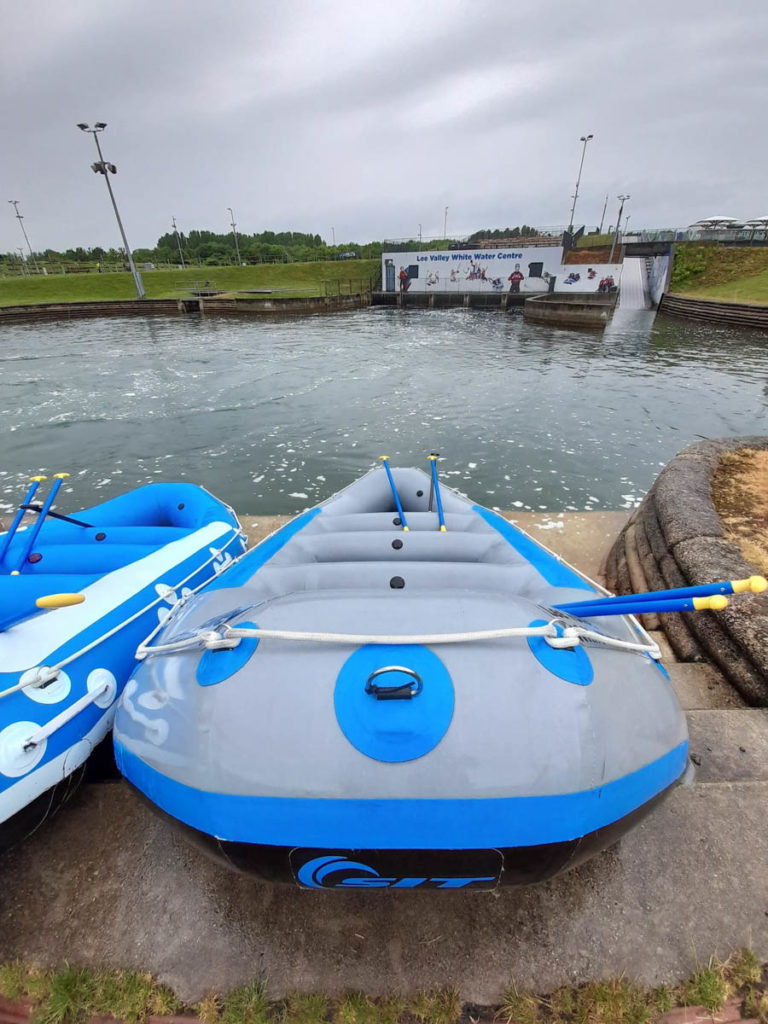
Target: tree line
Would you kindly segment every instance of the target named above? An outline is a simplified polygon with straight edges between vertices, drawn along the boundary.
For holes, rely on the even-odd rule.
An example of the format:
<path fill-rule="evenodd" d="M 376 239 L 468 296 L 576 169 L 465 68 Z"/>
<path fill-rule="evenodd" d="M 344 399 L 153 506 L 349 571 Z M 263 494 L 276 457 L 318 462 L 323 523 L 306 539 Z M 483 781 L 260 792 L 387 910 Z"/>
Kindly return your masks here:
<path fill-rule="evenodd" d="M 319 234 L 291 231 L 264 231 L 251 234 L 237 233 L 237 248 L 233 232 L 220 233 L 196 228 L 187 233 L 167 232 L 159 237 L 154 247 L 139 247 L 132 251 L 137 264 L 161 264 L 180 265 L 182 258 L 185 264 L 214 266 L 236 264 L 238 249 L 241 263 L 254 264 L 265 262 L 298 262 L 346 258 L 377 259 L 385 250 L 396 247 L 400 252 L 443 248 L 451 239 L 413 240 L 397 243 L 378 241 L 364 243 L 348 242 L 329 246 Z M 48 249 L 34 253 L 36 260 L 44 265 L 66 264 L 71 267 L 116 269 L 127 264 L 123 249 L 95 247 L 74 247 L 59 251 Z M 534 228 L 524 225 L 513 228 L 480 230 L 469 236 L 469 242 L 487 239 L 520 237 L 537 233 Z M 8 252 L 0 255 L 0 271 L 30 267 L 31 258 Z"/>

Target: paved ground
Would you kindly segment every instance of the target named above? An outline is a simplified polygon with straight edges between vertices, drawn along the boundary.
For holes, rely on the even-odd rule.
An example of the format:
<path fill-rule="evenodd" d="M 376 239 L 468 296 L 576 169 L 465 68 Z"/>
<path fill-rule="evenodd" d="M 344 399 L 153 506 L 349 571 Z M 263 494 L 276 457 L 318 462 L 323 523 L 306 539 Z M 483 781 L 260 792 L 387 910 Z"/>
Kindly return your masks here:
<path fill-rule="evenodd" d="M 291 989 L 361 989 L 371 994 L 457 984 L 465 1000 L 494 1003 L 512 980 L 544 991 L 558 984 L 624 972 L 646 983 L 668 982 L 689 974 L 698 961 L 751 942 L 762 959 L 768 958 L 768 713 L 744 708 L 712 668 L 669 663 L 669 670 L 690 720 L 692 751 L 699 764 L 697 784 L 679 789 L 620 844 L 587 865 L 547 884 L 497 893 L 317 893 L 263 885 L 225 871 L 184 842 L 119 783 L 85 786 L 71 805 L 33 839 L 0 862 L 0 960 L 18 956 L 46 963 L 110 964 L 150 970 L 188 999 L 265 975 L 275 997 Z M 593 576 L 623 520 L 620 515 L 592 513 L 541 520 L 520 516 L 517 521 Z M 247 522 L 254 537 L 271 531 L 274 521 Z"/>

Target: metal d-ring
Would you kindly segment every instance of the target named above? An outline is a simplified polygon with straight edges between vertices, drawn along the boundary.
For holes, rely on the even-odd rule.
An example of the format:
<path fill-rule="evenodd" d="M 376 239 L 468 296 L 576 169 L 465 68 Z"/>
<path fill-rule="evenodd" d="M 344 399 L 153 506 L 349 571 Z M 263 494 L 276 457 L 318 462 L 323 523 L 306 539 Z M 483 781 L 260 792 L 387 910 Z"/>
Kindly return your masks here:
<path fill-rule="evenodd" d="M 365 692 L 376 697 L 377 700 L 410 699 L 418 695 L 423 690 L 423 684 L 420 676 L 414 670 L 402 666 L 392 665 L 379 668 L 370 674 L 366 682 Z M 389 686 L 379 686 L 373 682 L 376 677 L 388 672 L 398 672 L 410 677 L 411 681 L 399 685 Z"/>

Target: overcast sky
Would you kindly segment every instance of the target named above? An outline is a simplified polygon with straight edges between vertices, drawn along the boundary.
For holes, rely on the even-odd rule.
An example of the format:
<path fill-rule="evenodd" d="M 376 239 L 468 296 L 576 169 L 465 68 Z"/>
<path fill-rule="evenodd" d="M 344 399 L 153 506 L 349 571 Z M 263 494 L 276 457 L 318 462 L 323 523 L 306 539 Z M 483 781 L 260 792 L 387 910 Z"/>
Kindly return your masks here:
<path fill-rule="evenodd" d="M 180 228 L 226 230 L 232 205 L 241 231 L 306 230 L 339 241 L 409 236 L 442 234 L 444 207 L 448 205 L 448 233 L 459 235 L 484 227 L 566 224 L 581 153 L 580 135 L 595 133 L 586 155 L 576 222 L 599 223 L 606 193 L 610 196 L 606 223 L 615 221 L 617 192 L 630 192 L 631 226 L 682 226 L 707 215 L 768 216 L 768 0 L 580 0 L 207 0 L 4 0 L 0 33 L 0 177 L 3 200 L 17 198 L 34 248 L 119 243 L 103 180 L 88 169 L 96 156 L 93 140 L 76 129 L 76 122 L 108 121 L 103 137 L 105 157 L 119 166 L 114 186 L 131 246 L 152 246 L 175 214 Z M 0 251 L 16 248 L 23 241 L 11 207 L 1 202 Z"/>

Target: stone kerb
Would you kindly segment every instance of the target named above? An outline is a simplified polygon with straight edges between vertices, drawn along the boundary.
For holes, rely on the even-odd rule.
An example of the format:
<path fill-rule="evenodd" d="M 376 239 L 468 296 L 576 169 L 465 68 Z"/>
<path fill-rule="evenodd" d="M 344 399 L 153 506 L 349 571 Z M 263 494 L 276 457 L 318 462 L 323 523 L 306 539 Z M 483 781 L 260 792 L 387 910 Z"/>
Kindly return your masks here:
<path fill-rule="evenodd" d="M 723 454 L 746 448 L 768 450 L 768 437 L 761 436 L 709 440 L 686 447 L 665 467 L 611 549 L 606 564 L 607 586 L 618 594 L 744 578 L 759 574 L 759 569 L 745 560 L 737 546 L 726 539 L 720 519 L 712 501 L 711 480 Z M 661 625 L 680 661 L 712 660 L 751 705 L 768 706 L 768 596 L 747 594 L 732 600 L 725 611 L 646 616 L 646 627 L 655 628 Z"/>

